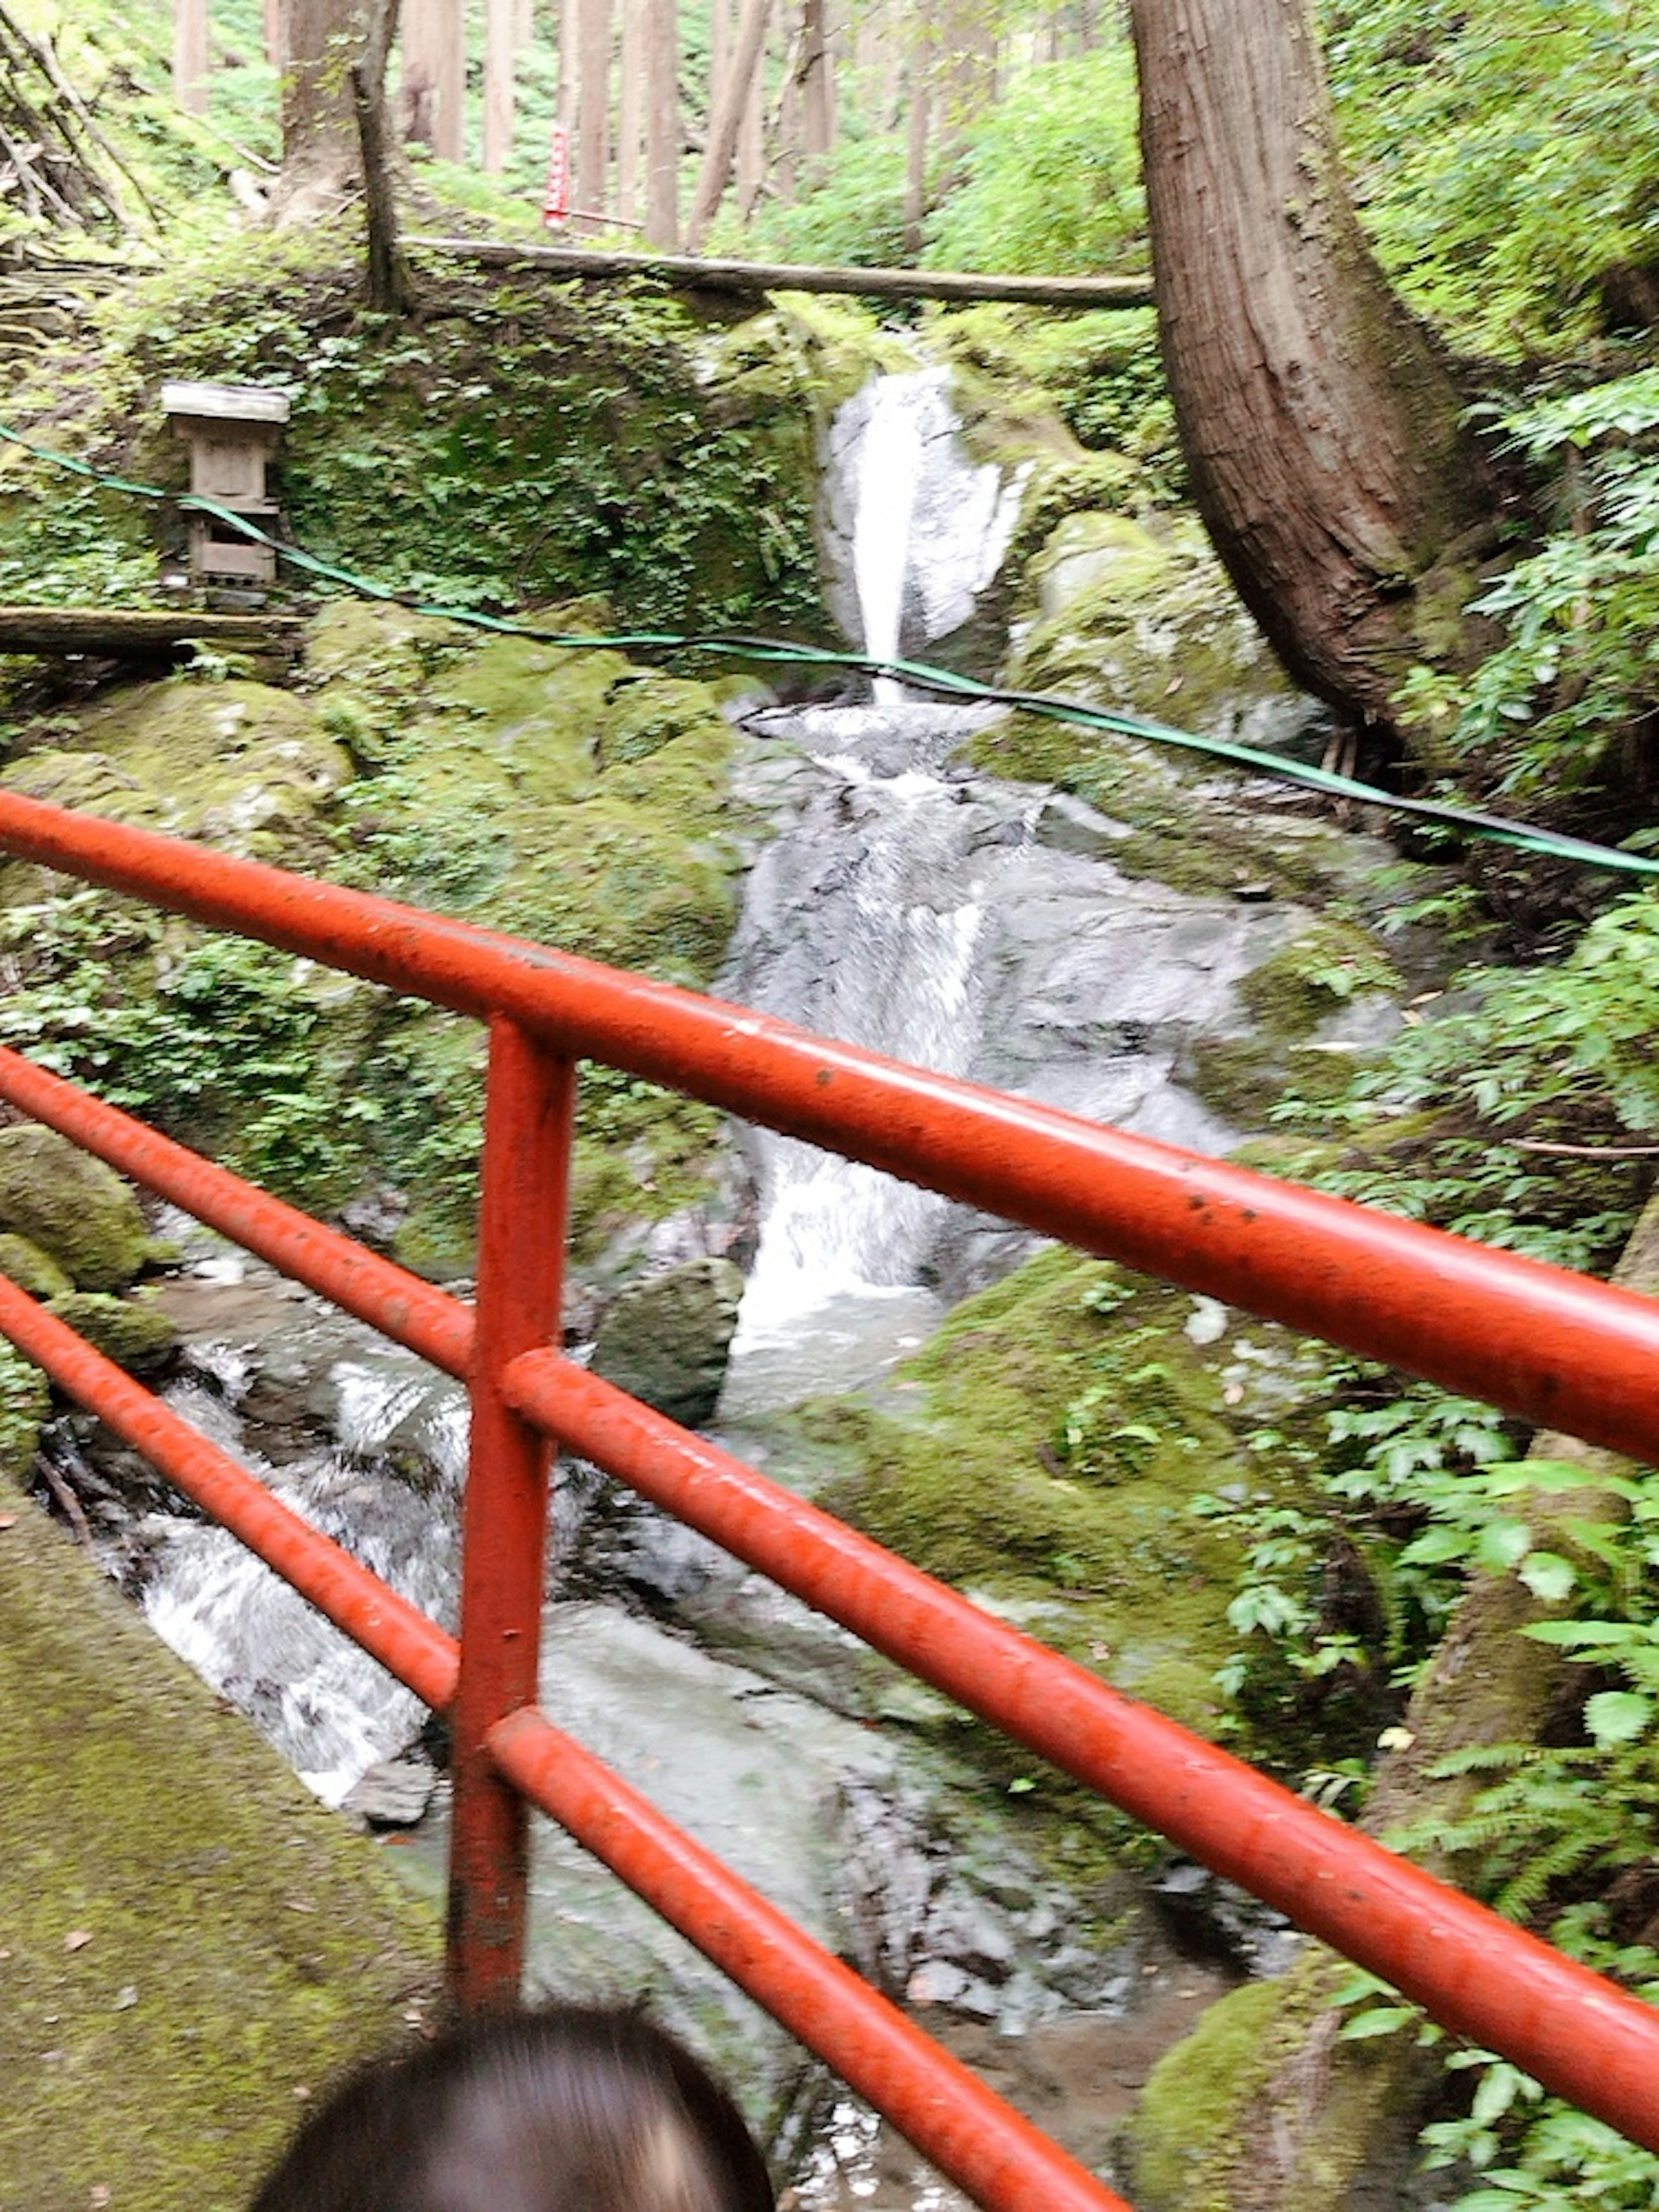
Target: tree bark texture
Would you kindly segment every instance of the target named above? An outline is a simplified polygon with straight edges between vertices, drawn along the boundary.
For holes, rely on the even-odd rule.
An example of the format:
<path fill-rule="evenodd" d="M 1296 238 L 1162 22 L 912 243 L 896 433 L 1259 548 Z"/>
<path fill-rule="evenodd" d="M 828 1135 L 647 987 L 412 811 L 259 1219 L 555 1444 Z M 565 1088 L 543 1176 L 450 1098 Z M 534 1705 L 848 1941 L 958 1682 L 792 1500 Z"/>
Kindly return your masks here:
<path fill-rule="evenodd" d="M 191 113 L 200 114 L 206 112 L 210 50 L 208 0 L 175 0 L 172 72 L 173 96 L 179 106 Z"/>
<path fill-rule="evenodd" d="M 645 0 L 647 20 L 646 92 L 647 97 L 645 234 L 647 244 L 672 252 L 679 241 L 679 168 L 682 139 L 678 84 L 678 31 L 676 0 Z"/>
<path fill-rule="evenodd" d="M 1463 399 L 1446 360 L 1390 289 L 1361 235 L 1345 182 L 1308 0 L 1131 0 L 1140 75 L 1142 145 L 1164 352 L 1196 503 L 1235 586 L 1294 678 L 1344 712 L 1391 725 L 1391 697 L 1407 665 L 1420 657 L 1455 665 L 1465 653 L 1460 606 L 1474 586 L 1471 559 L 1485 545 L 1496 501 L 1476 447 L 1459 422 Z"/>
<path fill-rule="evenodd" d="M 574 137 L 572 232 L 592 226 L 592 219 L 602 218 L 606 207 L 611 145 L 611 27 L 610 0 L 578 0 L 578 88 L 574 132 Z"/>
<path fill-rule="evenodd" d="M 288 14 L 289 67 L 283 83 L 283 165 L 273 195 L 273 211 L 279 224 L 313 221 L 336 209 L 362 182 L 357 125 L 349 71 L 363 52 L 373 8 L 386 0 L 290 0 Z"/>
<path fill-rule="evenodd" d="M 483 166 L 487 173 L 500 174 L 504 168 L 513 144 L 515 105 L 515 64 L 520 44 L 520 0 L 486 0 Z"/>
<path fill-rule="evenodd" d="M 802 151 L 808 164 L 822 160 L 833 148 L 836 129 L 836 90 L 825 0 L 805 0 L 796 80 L 799 94 L 802 119 Z"/>
<path fill-rule="evenodd" d="M 458 162 L 464 158 L 465 129 L 465 23 L 463 0 L 405 0 L 404 36 L 404 138 L 426 144 L 441 158 Z"/>

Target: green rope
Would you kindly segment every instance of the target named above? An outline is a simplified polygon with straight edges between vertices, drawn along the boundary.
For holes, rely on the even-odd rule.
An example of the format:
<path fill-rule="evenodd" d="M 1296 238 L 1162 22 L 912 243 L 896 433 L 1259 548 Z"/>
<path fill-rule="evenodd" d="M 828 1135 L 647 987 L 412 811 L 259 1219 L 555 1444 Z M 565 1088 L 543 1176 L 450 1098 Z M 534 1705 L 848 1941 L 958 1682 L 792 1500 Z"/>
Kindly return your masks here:
<path fill-rule="evenodd" d="M 734 658 L 750 663 L 850 670 L 895 679 L 937 696 L 1005 707 L 1067 724 L 1209 757 L 1243 769 L 1524 851 L 1647 878 L 1659 877 L 1659 860 L 1472 809 L 1389 793 L 1362 781 L 1244 745 L 1102 708 L 1063 696 L 995 686 L 929 664 L 738 634 L 639 631 L 591 634 L 555 630 L 507 617 L 429 603 L 276 539 L 246 517 L 207 497 L 173 493 L 107 473 L 38 443 L 0 422 L 0 438 L 46 463 L 81 475 L 102 487 L 207 514 L 273 552 L 289 565 L 365 597 L 404 606 L 413 612 L 565 648 Z"/>

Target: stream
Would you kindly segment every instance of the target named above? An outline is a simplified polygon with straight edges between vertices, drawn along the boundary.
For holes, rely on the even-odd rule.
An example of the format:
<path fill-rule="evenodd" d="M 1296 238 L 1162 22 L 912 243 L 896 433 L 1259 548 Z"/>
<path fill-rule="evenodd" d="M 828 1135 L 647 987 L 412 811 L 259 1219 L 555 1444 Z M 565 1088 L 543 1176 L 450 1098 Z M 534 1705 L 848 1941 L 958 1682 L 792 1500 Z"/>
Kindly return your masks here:
<path fill-rule="evenodd" d="M 915 1722 L 938 1703 L 769 1584 L 576 1462 L 561 1471 L 555 1577 L 545 1614 L 543 1698 L 551 1715 L 879 1986 L 908 2002 L 1028 2110 L 1103 2171 L 1113 2129 L 1159 2051 L 1256 1957 L 1252 1935 L 1224 1957 L 1195 1948 L 1158 1898 L 1100 1921 L 997 1827 L 970 1771 Z M 870 703 L 749 713 L 739 783 L 773 827 L 754 864 L 720 994 L 836 1037 L 1211 1153 L 1237 1139 L 1182 1082 L 1197 1039 L 1238 1028 L 1237 982 L 1308 921 L 1308 908 L 1186 894 L 1113 866 L 1123 827 L 1052 791 L 981 777 L 963 758 L 981 710 L 917 703 L 887 682 Z M 458 1387 L 186 1224 L 189 1267 L 161 1293 L 189 1347 L 172 1402 L 416 1602 L 453 1626 L 466 1407 Z M 872 1385 L 959 1297 L 1001 1274 L 1031 1247 L 1024 1234 L 790 1139 L 739 1132 L 760 1224 L 717 1426 L 736 1449 L 769 1459 L 767 1414 L 812 1392 Z M 726 2069 L 796 2166 L 805 2206 L 960 2204 L 715 1972 L 548 1823 L 537 1824 L 531 1979 L 568 1994 L 650 1992 Z M 419 1706 L 227 1536 L 156 1495 L 123 1531 L 111 1554 L 160 1634 L 253 1719 L 330 1803 L 422 1738 Z M 842 423 L 827 532 L 848 542 L 848 628 L 879 658 L 910 653 L 962 620 L 1001 556 L 1018 493 L 957 451 L 943 378 L 927 371 L 871 386 Z M 423 1819 L 388 1838 L 412 1881 L 437 1891 L 447 1814 L 441 1783 Z"/>

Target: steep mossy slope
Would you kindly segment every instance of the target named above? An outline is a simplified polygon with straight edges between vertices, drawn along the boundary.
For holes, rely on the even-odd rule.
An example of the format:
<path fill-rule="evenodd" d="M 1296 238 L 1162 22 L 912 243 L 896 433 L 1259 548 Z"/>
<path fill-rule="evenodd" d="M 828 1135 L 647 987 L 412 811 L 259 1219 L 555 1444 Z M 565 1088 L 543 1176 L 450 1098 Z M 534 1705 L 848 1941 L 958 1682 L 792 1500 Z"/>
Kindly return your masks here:
<path fill-rule="evenodd" d="M 396 608 L 338 601 L 317 618 L 300 692 L 179 677 L 118 692 L 30 728 L 0 774 L 12 788 L 465 917 L 690 986 L 711 981 L 733 921 L 742 819 L 726 793 L 731 732 L 705 686 L 643 670 L 612 651 L 573 652 L 517 638 L 494 639 Z M 470 1257 L 481 1096 L 483 1036 L 474 1026 L 258 945 L 222 937 L 13 861 L 0 874 L 18 986 L 0 1018 L 0 1033 L 298 1200 L 331 1209 L 377 1193 L 395 1218 L 399 1255 L 437 1272 L 464 1271 Z M 650 1218 L 684 1200 L 708 1170 L 717 1117 L 645 1085 L 598 1073 L 588 1087 L 578 1161 L 576 1237 L 587 1249 L 623 1218 Z"/>

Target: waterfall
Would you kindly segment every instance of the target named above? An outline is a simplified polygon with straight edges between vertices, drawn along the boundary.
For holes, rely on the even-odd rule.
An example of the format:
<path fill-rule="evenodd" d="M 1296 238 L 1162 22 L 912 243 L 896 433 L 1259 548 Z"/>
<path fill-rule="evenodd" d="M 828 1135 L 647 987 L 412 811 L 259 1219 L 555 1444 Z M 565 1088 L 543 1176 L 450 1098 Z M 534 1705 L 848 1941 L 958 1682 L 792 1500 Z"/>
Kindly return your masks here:
<path fill-rule="evenodd" d="M 972 616 L 976 600 L 996 576 L 1017 524 L 1025 473 L 973 463 L 963 451 L 947 369 L 936 368 L 873 379 L 839 411 L 830 434 L 823 516 L 830 571 L 830 599 L 848 632 L 872 659 L 896 659 L 960 629 Z M 902 687 L 891 678 L 875 678 L 874 697 L 885 705 L 903 697 Z"/>

